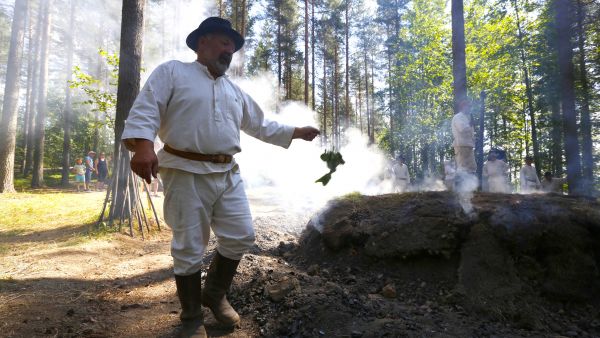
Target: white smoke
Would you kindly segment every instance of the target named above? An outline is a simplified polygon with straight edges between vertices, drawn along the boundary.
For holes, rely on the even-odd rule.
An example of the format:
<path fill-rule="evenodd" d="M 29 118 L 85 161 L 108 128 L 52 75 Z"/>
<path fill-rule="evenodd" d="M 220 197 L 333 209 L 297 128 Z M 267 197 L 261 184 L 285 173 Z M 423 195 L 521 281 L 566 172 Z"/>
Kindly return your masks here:
<path fill-rule="evenodd" d="M 473 197 L 475 191 L 477 190 L 479 183 L 477 176 L 473 174 L 465 172 L 458 171 L 455 180 L 454 190 L 458 195 L 460 203 L 464 211 L 467 215 L 471 215 L 473 212 L 473 206 L 471 201 Z"/>
<path fill-rule="evenodd" d="M 303 217 L 307 220 L 331 199 L 346 194 L 356 192 L 368 195 L 390 193 L 394 190 L 392 178 L 388 174 L 388 161 L 385 155 L 375 147 L 368 145 L 368 139 L 356 129 L 350 129 L 344 135 L 347 143 L 339 149 L 345 161 L 344 165 L 338 166 L 329 183 L 325 186 L 314 181 L 330 171 L 320 157 L 324 150 L 318 138 L 311 142 L 300 140 L 294 140 L 288 150 L 264 143 L 242 133 L 241 143 L 243 151 L 235 157 L 240 166 L 249 194 L 269 195 L 290 214 Z M 295 126 L 319 126 L 315 121 L 315 113 L 304 105 L 296 102 L 289 102 L 282 106 L 279 114 L 274 114 L 277 94 L 274 78 L 268 73 L 255 78 L 236 81 L 263 109 L 269 119 Z"/>

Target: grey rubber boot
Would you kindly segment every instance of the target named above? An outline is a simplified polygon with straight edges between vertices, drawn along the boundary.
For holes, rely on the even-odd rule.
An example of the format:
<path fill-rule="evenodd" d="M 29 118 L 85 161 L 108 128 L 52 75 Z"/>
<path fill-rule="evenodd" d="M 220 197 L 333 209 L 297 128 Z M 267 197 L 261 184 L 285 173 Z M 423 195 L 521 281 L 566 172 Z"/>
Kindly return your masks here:
<path fill-rule="evenodd" d="M 180 316 L 181 321 L 182 323 L 180 331 L 177 333 L 177 337 L 182 338 L 206 338 L 207 336 L 203 323 L 203 318 L 201 302 L 201 270 L 191 275 L 185 276 L 175 275 L 178 297 L 180 301 L 182 310 Z"/>
<path fill-rule="evenodd" d="M 204 288 L 202 291 L 202 304 L 210 309 L 217 320 L 224 325 L 235 326 L 240 322 L 240 318 L 236 311 L 230 305 L 225 295 L 231 284 L 240 261 L 229 259 L 216 252 L 211 263 L 206 279 Z"/>

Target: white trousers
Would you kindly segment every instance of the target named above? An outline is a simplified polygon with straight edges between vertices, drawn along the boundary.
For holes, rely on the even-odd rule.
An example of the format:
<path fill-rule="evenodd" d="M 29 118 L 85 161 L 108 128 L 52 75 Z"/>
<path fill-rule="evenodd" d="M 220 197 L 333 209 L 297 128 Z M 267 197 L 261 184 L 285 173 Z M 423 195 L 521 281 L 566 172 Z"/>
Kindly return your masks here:
<path fill-rule="evenodd" d="M 474 155 L 473 147 L 454 146 L 455 154 L 455 158 L 457 167 L 457 171 L 472 173 L 476 173 L 477 167 Z"/>
<path fill-rule="evenodd" d="M 197 174 L 170 168 L 159 168 L 165 192 L 164 209 L 165 220 L 172 230 L 171 254 L 174 262 L 174 274 L 179 275 L 190 275 L 200 270 L 203 255 L 208 244 L 211 228 L 217 239 L 217 249 L 220 254 L 227 258 L 235 260 L 241 259 L 244 253 L 254 244 L 255 236 L 248 202 L 238 167 L 236 166 L 231 170 L 223 173 Z"/>

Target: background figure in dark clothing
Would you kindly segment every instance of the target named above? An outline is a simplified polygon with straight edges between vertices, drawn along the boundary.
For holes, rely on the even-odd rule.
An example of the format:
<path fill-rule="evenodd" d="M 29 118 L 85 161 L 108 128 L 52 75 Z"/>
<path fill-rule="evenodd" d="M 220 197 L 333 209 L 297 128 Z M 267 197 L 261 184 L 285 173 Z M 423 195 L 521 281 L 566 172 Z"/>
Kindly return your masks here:
<path fill-rule="evenodd" d="M 95 170 L 94 162 L 94 158 L 96 154 L 94 151 L 89 151 L 87 156 L 86 156 L 84 160 L 84 164 L 86 168 L 85 175 L 85 191 L 91 191 L 91 178 L 92 174 Z"/>
<path fill-rule="evenodd" d="M 95 170 L 97 174 L 98 178 L 97 184 L 96 186 L 96 190 L 99 190 L 104 189 L 104 185 L 106 184 L 106 180 L 108 175 L 108 165 L 107 160 L 105 156 L 105 153 L 101 152 L 99 156 L 95 161 Z"/>

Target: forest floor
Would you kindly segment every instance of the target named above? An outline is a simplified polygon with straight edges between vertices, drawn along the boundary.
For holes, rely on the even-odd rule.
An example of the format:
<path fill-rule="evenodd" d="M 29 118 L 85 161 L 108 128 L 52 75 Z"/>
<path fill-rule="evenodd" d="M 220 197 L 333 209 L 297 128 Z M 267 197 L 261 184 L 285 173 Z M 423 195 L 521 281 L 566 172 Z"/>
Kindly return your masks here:
<path fill-rule="evenodd" d="M 574 235 L 581 242 L 565 240 L 578 254 L 566 258 L 584 261 L 587 274 L 570 271 L 569 279 L 552 279 L 551 260 L 539 256 L 527 260 L 529 249 L 539 253 L 550 230 L 544 229 L 529 235 L 536 248 L 509 246 L 506 231 L 489 230 L 498 225 L 488 219 L 495 213 L 505 224 L 548 223 L 546 219 L 525 218 L 517 208 L 534 202 L 505 194 L 500 200 L 515 210 L 495 209 L 498 197 L 478 194 L 473 201 L 477 213 L 488 221 L 477 222 L 471 217 L 450 210 L 456 203 L 450 193 L 390 195 L 381 199 L 353 196 L 329 208 L 316 224 L 307 217 L 292 217 L 270 200 L 268 192 L 249 194 L 257 235 L 257 244 L 241 263 L 229 296 L 242 318 L 240 326 L 234 330 L 219 326 L 207 309 L 205 319 L 209 336 L 234 337 L 600 337 L 600 322 L 598 298 L 598 231 L 598 202 L 576 203 L 558 198 L 550 201 L 579 215 L 574 222 L 584 229 Z M 51 190 L 0 196 L 0 335 L 4 337 L 171 337 L 176 330 L 180 308 L 177 300 L 169 253 L 170 231 L 166 226 L 143 239 L 105 230 L 91 230 L 104 196 L 104 192 L 82 193 Z M 398 232 L 389 229 L 408 223 L 394 223 L 399 216 L 420 227 Z M 212 240 L 205 261 L 209 262 L 215 247 Z M 558 245 L 543 250 L 554 250 L 561 259 L 562 247 Z M 429 231 L 422 231 L 425 223 L 433 225 Z M 482 274 L 479 266 L 489 267 Z M 484 258 L 465 261 L 465 257 Z M 161 197 L 153 199 L 160 206 Z"/>

